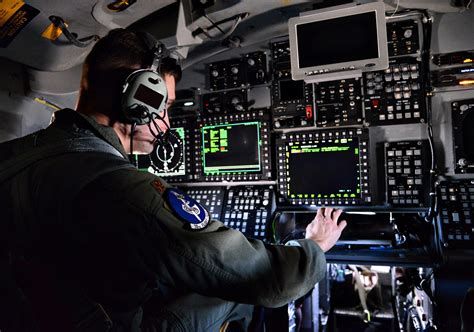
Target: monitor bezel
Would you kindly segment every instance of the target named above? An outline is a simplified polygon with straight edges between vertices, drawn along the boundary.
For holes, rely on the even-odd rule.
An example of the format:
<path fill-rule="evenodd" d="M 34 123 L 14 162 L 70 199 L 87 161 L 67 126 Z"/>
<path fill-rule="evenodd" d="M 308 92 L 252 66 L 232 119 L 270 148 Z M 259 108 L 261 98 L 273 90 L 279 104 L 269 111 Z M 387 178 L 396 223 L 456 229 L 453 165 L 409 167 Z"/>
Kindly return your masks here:
<path fill-rule="evenodd" d="M 251 120 L 247 121 L 232 122 L 217 124 L 206 124 L 200 129 L 202 138 L 201 143 L 202 172 L 204 176 L 217 176 L 227 174 L 233 175 L 234 174 L 240 174 L 244 175 L 255 174 L 262 174 L 264 166 L 263 163 L 263 159 L 262 148 L 263 144 L 262 137 L 262 121 L 258 120 Z M 258 160 L 258 164 L 259 168 L 255 170 L 240 170 L 236 168 L 227 171 L 222 169 L 217 170 L 214 172 L 212 171 L 206 172 L 204 146 L 204 129 L 212 127 L 239 126 L 245 125 L 248 124 L 256 124 L 257 128 L 257 142 Z M 239 167 L 236 164 L 235 167 Z"/>
<path fill-rule="evenodd" d="M 363 72 L 387 69 L 389 64 L 385 10 L 385 6 L 383 1 L 353 6 L 353 4 L 332 7 L 324 9 L 307 12 L 298 17 L 290 18 L 288 22 L 290 49 L 290 55 L 292 79 L 297 80 L 307 79 L 318 75 L 337 72 L 359 71 Z M 375 12 L 378 49 L 378 57 L 360 60 L 352 61 L 300 68 L 299 61 L 297 27 L 298 25 L 311 23 L 368 13 Z"/>

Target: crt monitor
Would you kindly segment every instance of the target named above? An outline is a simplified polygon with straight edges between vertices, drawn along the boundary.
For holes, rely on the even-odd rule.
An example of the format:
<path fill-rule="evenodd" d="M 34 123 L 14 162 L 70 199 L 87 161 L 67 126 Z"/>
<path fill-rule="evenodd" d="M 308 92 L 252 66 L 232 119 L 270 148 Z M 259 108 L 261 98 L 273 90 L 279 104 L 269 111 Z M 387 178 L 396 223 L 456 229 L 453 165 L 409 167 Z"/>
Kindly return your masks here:
<path fill-rule="evenodd" d="M 354 70 L 367 71 L 380 70 L 388 68 L 388 52 L 385 17 L 385 7 L 382 1 L 360 5 L 346 5 L 328 8 L 309 12 L 289 20 L 289 31 L 290 51 L 292 78 L 298 80 L 309 78 L 313 75 L 348 70 Z"/>
<path fill-rule="evenodd" d="M 203 170 L 205 176 L 211 175 L 230 174 L 253 174 L 262 172 L 262 164 L 261 147 L 262 143 L 260 135 L 261 122 L 257 121 L 250 121 L 248 122 L 233 123 L 204 126 L 202 129 L 202 148 Z"/>
<path fill-rule="evenodd" d="M 290 199 L 361 199 L 360 175 L 359 140 L 356 136 L 349 138 L 342 138 L 328 141 L 294 142 L 289 143 L 286 147 L 286 151 L 287 197 Z"/>

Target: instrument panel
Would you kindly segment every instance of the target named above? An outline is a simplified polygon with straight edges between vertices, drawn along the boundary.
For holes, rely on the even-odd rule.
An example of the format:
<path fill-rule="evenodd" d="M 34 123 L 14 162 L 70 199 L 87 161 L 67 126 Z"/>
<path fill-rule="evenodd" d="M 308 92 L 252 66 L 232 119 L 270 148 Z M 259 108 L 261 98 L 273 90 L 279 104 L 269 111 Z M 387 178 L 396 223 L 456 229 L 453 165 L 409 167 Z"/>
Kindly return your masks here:
<path fill-rule="evenodd" d="M 427 93 L 431 80 L 428 59 L 422 56 L 426 26 L 421 14 L 387 19 L 387 33 L 389 65 L 385 70 L 366 71 L 361 76 L 336 78 L 322 82 L 308 83 L 291 79 L 291 50 L 287 36 L 261 43 L 260 49 L 204 64 L 205 85 L 181 95 L 194 96 L 193 103 L 197 107 L 171 114 L 171 131 L 165 144 L 158 145 L 148 160 L 139 159 L 139 167 L 152 172 L 177 185 L 208 208 L 214 218 L 250 237 L 274 242 L 276 238 L 275 231 L 286 212 L 296 213 L 300 219 L 309 222 L 319 206 L 336 206 L 371 217 L 347 215 L 356 224 L 362 225 L 364 220 L 372 220 L 374 231 L 362 242 L 356 240 L 357 245 L 383 245 L 389 261 L 400 256 L 405 248 L 420 248 L 412 253 L 425 263 L 428 256 L 426 249 L 429 236 L 434 236 L 434 229 L 426 229 L 422 218 L 433 214 L 436 194 L 443 209 L 436 220 L 447 248 L 461 247 L 474 249 L 469 231 L 465 205 L 470 204 L 469 195 L 460 194 L 456 204 L 442 194 L 458 184 L 447 179 L 441 186 L 436 176 L 449 175 L 436 170 L 435 157 L 436 147 L 430 130 L 433 123 L 430 97 Z M 453 169 L 456 175 L 473 173 L 472 134 L 474 103 L 472 99 L 460 99 L 450 102 L 449 116 L 452 124 Z M 454 190 L 470 190 L 469 184 Z M 178 105 L 185 103 L 177 98 Z"/>

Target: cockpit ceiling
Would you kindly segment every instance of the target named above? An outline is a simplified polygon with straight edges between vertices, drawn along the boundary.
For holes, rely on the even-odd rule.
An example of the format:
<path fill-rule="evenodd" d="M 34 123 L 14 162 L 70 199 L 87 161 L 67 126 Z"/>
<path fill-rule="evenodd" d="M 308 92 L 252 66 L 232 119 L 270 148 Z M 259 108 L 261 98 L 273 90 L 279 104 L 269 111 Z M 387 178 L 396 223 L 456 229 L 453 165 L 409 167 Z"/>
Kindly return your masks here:
<path fill-rule="evenodd" d="M 166 46 L 177 48 L 179 57 L 187 58 L 188 65 L 200 61 L 208 54 L 214 54 L 223 48 L 222 41 L 230 37 L 237 38 L 224 48 L 248 45 L 286 33 L 286 22 L 289 17 L 296 16 L 299 12 L 327 6 L 352 2 L 348 0 L 319 0 L 314 1 L 294 0 L 231 0 L 225 1 L 205 0 L 83 0 L 79 1 L 73 0 L 4 0 L 1 8 L 6 13 L 4 17 L 0 17 L 0 56 L 40 71 L 65 71 L 82 64 L 93 42 L 83 48 L 73 44 L 64 34 L 55 35 L 50 17 L 55 16 L 62 19 L 70 32 L 80 40 L 103 36 L 111 29 L 132 26 L 137 29 L 146 30 L 165 42 Z M 455 6 L 456 0 L 384 0 L 387 10 L 402 10 L 412 8 L 426 9 L 435 12 L 455 12 L 463 9 Z M 360 3 L 371 1 L 354 1 Z"/>

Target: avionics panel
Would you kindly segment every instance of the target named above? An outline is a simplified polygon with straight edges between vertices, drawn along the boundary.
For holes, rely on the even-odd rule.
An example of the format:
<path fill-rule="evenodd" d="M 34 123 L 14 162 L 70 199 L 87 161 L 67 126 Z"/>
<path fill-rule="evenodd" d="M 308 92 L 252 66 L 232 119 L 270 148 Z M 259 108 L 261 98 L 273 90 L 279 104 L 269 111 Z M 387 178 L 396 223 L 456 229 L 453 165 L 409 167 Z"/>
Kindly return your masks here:
<path fill-rule="evenodd" d="M 226 226 L 231 227 L 240 231 L 248 237 L 264 240 L 268 237 L 268 227 L 271 216 L 273 199 L 273 186 L 263 185 L 254 185 L 250 186 L 234 186 L 229 188 L 227 194 L 223 211 L 223 216 L 222 221 Z"/>
<path fill-rule="evenodd" d="M 310 127 L 314 126 L 313 97 L 313 90 L 311 84 L 307 84 L 303 81 L 296 81 L 292 80 L 289 58 L 289 44 L 288 40 L 271 43 L 273 61 L 272 72 L 273 78 L 272 87 L 272 104 L 273 128 L 277 130 L 287 128 Z"/>
<path fill-rule="evenodd" d="M 369 186 L 368 145 L 368 131 L 361 129 L 348 129 L 346 130 L 334 130 L 299 132 L 283 134 L 276 140 L 277 158 L 277 171 L 279 198 L 280 203 L 288 203 L 292 205 L 359 205 L 372 203 Z"/>
<path fill-rule="evenodd" d="M 261 51 L 246 54 L 240 58 L 233 59 L 212 63 L 208 65 L 209 75 L 209 89 L 212 91 L 223 90 L 242 87 L 250 85 L 266 84 L 268 78 L 267 61 L 266 53 Z"/>
<path fill-rule="evenodd" d="M 386 192 L 386 200 L 388 204 L 397 207 L 421 207 L 426 206 L 428 202 L 429 186 L 429 161 L 430 161 L 428 140 L 419 140 L 415 141 L 409 141 L 387 142 L 384 144 L 385 166 Z"/>
<path fill-rule="evenodd" d="M 423 89 L 424 83 L 422 79 L 421 63 L 415 57 L 396 57 L 398 58 L 390 59 L 390 67 L 384 71 L 371 72 L 364 75 L 365 84 L 364 88 L 365 96 L 365 113 L 367 125 L 384 125 L 414 123 L 424 123 L 426 119 L 425 95 Z"/>
<path fill-rule="evenodd" d="M 148 155 L 141 155 L 137 156 L 137 164 L 139 169 L 144 170 L 159 176 L 171 183 L 192 181 L 194 177 L 194 169 L 191 156 L 195 153 L 193 147 L 188 144 L 193 141 L 195 117 L 189 118 L 171 119 L 171 129 L 161 142 L 157 142 L 152 152 Z"/>
<path fill-rule="evenodd" d="M 362 71 L 386 69 L 388 65 L 388 54 L 385 15 L 385 5 L 379 2 L 353 6 L 341 6 L 309 12 L 289 20 L 289 31 L 291 55 L 292 78 L 298 80 L 307 78 L 312 75 L 356 69 Z"/>
<path fill-rule="evenodd" d="M 363 102 L 362 95 L 361 78 L 354 78 L 341 80 L 324 82 L 319 82 L 314 84 L 314 96 L 316 112 L 316 125 L 319 127 L 329 127 L 355 125 L 362 124 L 363 120 Z"/>
<path fill-rule="evenodd" d="M 247 89 L 235 89 L 231 90 L 206 94 L 202 95 L 202 106 L 203 116 L 211 116 L 215 115 L 245 112 L 248 108 L 247 93 Z"/>
<path fill-rule="evenodd" d="M 452 113 L 452 124 L 454 148 L 455 173 L 474 173 L 474 99 L 455 101 L 451 103 Z"/>
<path fill-rule="evenodd" d="M 387 36 L 389 57 L 414 54 L 419 54 L 421 46 L 420 41 L 419 30 L 422 28 L 420 19 L 403 19 L 403 20 L 387 23 Z"/>
<path fill-rule="evenodd" d="M 440 208 L 439 225 L 441 228 L 441 241 L 446 249 L 474 249 L 474 228 L 473 224 L 474 214 L 474 179 L 469 180 L 447 181 L 441 182 L 438 188 L 439 202 Z"/>
<path fill-rule="evenodd" d="M 195 143 L 199 150 L 199 156 L 196 161 L 202 181 L 243 181 L 267 179 L 271 178 L 271 161 L 269 149 L 270 141 L 269 124 L 267 110 L 256 110 L 240 114 L 205 118 L 200 122 L 198 137 Z"/>

